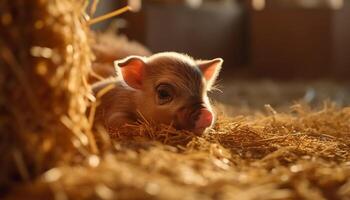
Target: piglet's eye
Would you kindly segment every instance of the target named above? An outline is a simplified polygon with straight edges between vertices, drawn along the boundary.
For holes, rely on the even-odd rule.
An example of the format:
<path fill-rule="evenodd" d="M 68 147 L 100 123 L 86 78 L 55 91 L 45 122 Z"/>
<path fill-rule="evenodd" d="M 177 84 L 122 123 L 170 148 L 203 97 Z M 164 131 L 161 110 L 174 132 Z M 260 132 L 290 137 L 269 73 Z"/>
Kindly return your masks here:
<path fill-rule="evenodd" d="M 167 84 L 161 84 L 156 87 L 157 99 L 158 104 L 162 105 L 171 102 L 173 99 L 174 94 L 173 87 L 171 85 Z"/>

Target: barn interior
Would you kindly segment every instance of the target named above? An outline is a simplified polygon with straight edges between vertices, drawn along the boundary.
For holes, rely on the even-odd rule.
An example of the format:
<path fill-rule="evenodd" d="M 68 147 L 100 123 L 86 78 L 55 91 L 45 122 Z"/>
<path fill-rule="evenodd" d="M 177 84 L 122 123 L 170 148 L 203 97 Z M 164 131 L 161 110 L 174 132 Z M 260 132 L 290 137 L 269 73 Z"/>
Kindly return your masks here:
<path fill-rule="evenodd" d="M 0 198 L 9 199 L 176 199 L 337 199 L 348 200 L 350 195 L 350 87 L 348 79 L 350 72 L 350 27 L 348 21 L 350 14 L 350 2 L 342 0 L 126 0 L 62 0 L 58 1 L 36 0 L 5 0 L 0 3 L 0 151 Z M 93 127 L 93 116 L 85 114 L 87 110 L 95 108 L 97 100 L 93 98 L 87 81 L 93 65 L 123 58 L 130 55 L 146 56 L 162 51 L 176 51 L 201 59 L 224 58 L 224 65 L 220 74 L 217 89 L 209 94 L 218 117 L 212 130 L 201 135 L 164 126 L 144 123 L 126 126 L 113 133 L 109 133 L 102 127 Z M 109 13 L 119 14 L 99 19 Z"/>

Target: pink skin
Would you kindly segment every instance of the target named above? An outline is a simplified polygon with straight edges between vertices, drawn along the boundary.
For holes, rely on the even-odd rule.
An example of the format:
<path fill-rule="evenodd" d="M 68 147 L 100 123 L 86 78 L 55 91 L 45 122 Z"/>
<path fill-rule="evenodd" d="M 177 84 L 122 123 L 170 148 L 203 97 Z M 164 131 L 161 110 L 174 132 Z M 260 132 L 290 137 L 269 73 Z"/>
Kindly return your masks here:
<path fill-rule="evenodd" d="M 211 126 L 211 125 L 213 121 L 213 115 L 208 109 L 204 108 L 202 109 L 201 109 L 200 113 L 199 118 L 196 122 L 195 125 L 195 129 L 204 129 Z"/>

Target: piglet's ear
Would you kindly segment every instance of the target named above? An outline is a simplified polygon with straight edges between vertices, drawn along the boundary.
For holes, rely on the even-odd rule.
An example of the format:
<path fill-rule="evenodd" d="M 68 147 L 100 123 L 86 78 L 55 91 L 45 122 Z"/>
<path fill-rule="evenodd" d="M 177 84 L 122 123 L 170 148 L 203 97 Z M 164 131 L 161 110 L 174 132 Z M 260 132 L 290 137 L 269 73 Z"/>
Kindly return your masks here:
<path fill-rule="evenodd" d="M 143 82 L 145 66 L 146 65 L 144 60 L 145 58 L 137 56 L 131 56 L 121 60 L 118 60 L 114 62 L 117 73 L 118 78 L 122 78 L 128 86 L 129 86 L 135 89 L 141 89 Z"/>
<path fill-rule="evenodd" d="M 217 59 L 201 61 L 197 61 L 199 68 L 207 82 L 207 86 L 209 90 L 216 80 L 218 76 L 221 69 L 223 63 L 223 59 L 219 58 L 215 58 Z"/>

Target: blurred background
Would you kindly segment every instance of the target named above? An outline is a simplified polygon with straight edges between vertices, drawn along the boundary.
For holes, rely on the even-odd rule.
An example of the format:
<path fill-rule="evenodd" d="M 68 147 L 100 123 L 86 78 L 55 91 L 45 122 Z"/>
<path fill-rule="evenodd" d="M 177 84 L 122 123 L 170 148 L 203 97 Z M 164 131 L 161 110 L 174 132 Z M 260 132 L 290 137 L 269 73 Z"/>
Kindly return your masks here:
<path fill-rule="evenodd" d="M 264 78 L 288 79 L 299 78 L 329 78 L 346 79 L 350 74 L 350 1 L 340 0 L 185 0 L 144 0 L 140 11 L 136 13 L 130 12 L 125 14 L 119 19 L 120 33 L 126 34 L 130 39 L 135 40 L 143 44 L 153 52 L 166 51 L 174 51 L 185 52 L 197 58 L 206 58 L 223 57 L 225 61 L 225 74 Z M 107 0 L 101 0 L 96 15 L 102 14 L 117 8 L 127 3 L 125 1 Z M 104 30 L 113 20 L 108 20 L 95 26 L 96 29 Z"/>
<path fill-rule="evenodd" d="M 251 99 L 259 99 L 259 104 L 270 103 L 287 96 L 286 103 L 296 99 L 302 99 L 310 103 L 318 98 L 325 99 L 330 99 L 342 105 L 348 105 L 349 99 L 348 78 L 350 74 L 350 1 L 344 0 L 143 0 L 140 12 L 129 12 L 114 20 L 109 20 L 95 25 L 94 30 L 105 30 L 113 24 L 118 27 L 118 32 L 125 35 L 131 40 L 139 42 L 152 52 L 169 51 L 184 52 L 196 58 L 208 59 L 217 57 L 221 57 L 225 60 L 223 70 L 220 76 L 225 86 L 231 84 L 230 90 L 223 88 L 225 96 L 217 98 L 230 103 L 233 99 L 248 97 L 247 90 L 252 90 L 254 94 L 261 94 L 245 100 L 245 104 Z M 96 15 L 100 15 L 116 9 L 127 4 L 127 1 L 101 0 Z M 248 86 L 252 89 L 242 90 Z M 266 96 L 271 97 L 263 101 Z"/>

